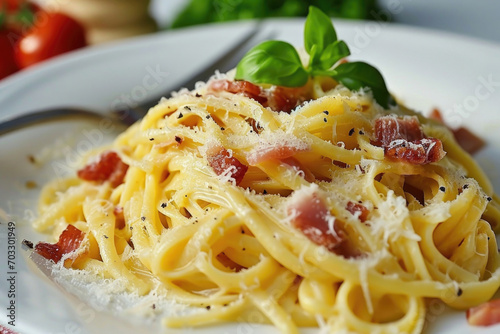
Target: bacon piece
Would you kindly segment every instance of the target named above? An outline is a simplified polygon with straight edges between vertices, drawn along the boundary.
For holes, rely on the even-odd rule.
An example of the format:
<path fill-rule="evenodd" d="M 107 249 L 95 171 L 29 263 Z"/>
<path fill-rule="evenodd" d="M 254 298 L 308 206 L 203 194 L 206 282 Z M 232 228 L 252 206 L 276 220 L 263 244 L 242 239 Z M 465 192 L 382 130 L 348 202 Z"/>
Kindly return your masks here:
<path fill-rule="evenodd" d="M 432 119 L 442 124 L 445 124 L 444 119 L 442 116 L 441 112 L 436 108 L 434 108 L 428 116 L 429 119 Z"/>
<path fill-rule="evenodd" d="M 221 80 L 217 80 L 211 82 L 208 88 L 209 90 L 217 92 L 220 91 L 226 91 L 231 93 L 236 94 L 240 93 L 248 97 L 253 99 L 262 104 L 267 103 L 267 97 L 263 95 L 263 93 L 260 87 L 254 84 L 247 81 L 239 81 Z"/>
<path fill-rule="evenodd" d="M 459 127 L 459 128 L 452 130 L 454 136 L 456 141 L 466 152 L 472 155 L 476 153 L 486 146 L 486 142 L 482 139 L 464 127 Z"/>
<path fill-rule="evenodd" d="M 289 113 L 298 106 L 304 102 L 313 98 L 308 94 L 306 86 L 303 87 L 293 88 L 278 86 L 276 86 L 275 88 L 268 91 L 268 100 L 266 106 L 270 108 L 274 111 L 283 111 Z"/>
<path fill-rule="evenodd" d="M 347 258 L 359 256 L 359 251 L 353 247 L 346 233 L 343 228 L 343 222 L 330 216 L 330 213 L 323 199 L 313 192 L 312 194 L 301 197 L 299 201 L 295 201 L 288 209 L 288 214 L 293 217 L 291 222 L 294 227 L 298 229 L 307 237 L 316 244 L 324 246 L 330 251 L 336 254 Z M 333 227 L 329 225 L 329 219 L 333 219 Z"/>
<path fill-rule="evenodd" d="M 62 232 L 57 243 L 53 244 L 42 242 L 38 243 L 35 247 L 35 251 L 39 254 L 47 259 L 58 263 L 64 255 L 73 252 L 79 248 L 84 237 L 84 233 L 74 226 L 69 224 L 66 229 Z"/>
<path fill-rule="evenodd" d="M 500 299 L 496 299 L 482 304 L 476 307 L 471 308 L 466 311 L 467 320 L 470 325 L 479 326 L 489 326 L 495 324 L 500 323 Z"/>
<path fill-rule="evenodd" d="M 392 160 L 398 161 L 402 161 L 418 165 L 436 162 L 442 159 L 446 153 L 444 152 L 442 144 L 440 140 L 435 138 L 427 138 L 421 128 L 417 118 L 408 116 L 403 118 L 392 116 L 383 116 L 375 119 L 375 145 L 384 148 L 385 152 L 385 156 Z"/>
<path fill-rule="evenodd" d="M 411 142 L 423 139 L 425 136 L 416 117 L 407 117 L 401 118 L 393 116 L 383 116 L 375 119 L 375 135 L 378 143 L 383 147 L 390 146 L 393 141 L 400 140 Z"/>
<path fill-rule="evenodd" d="M 241 182 L 244 176 L 248 169 L 248 166 L 242 164 L 239 160 L 232 156 L 230 152 L 224 148 L 220 146 L 214 146 L 207 150 L 207 158 L 210 165 L 218 176 L 227 173 L 234 179 L 237 185 Z"/>
<path fill-rule="evenodd" d="M 250 165 L 256 165 L 264 161 L 273 160 L 283 160 L 292 157 L 296 154 L 300 152 L 304 152 L 309 150 L 309 148 L 305 146 L 301 147 L 301 146 L 283 143 L 284 144 L 271 145 L 265 146 L 257 149 L 248 154 L 247 159 Z"/>
<path fill-rule="evenodd" d="M 433 138 L 424 138 L 424 139 L 411 142 L 400 140 L 393 141 L 391 145 L 385 148 L 385 156 L 386 156 L 393 160 L 400 161 L 405 161 L 416 165 L 420 165 L 438 161 L 444 157 L 445 153 L 443 149 L 442 143 L 439 139 Z"/>
<path fill-rule="evenodd" d="M 429 115 L 429 119 L 433 119 L 446 126 L 453 134 L 455 139 L 460 146 L 468 153 L 472 155 L 476 153 L 482 149 L 486 144 L 486 142 L 466 128 L 464 127 L 460 127 L 456 129 L 453 129 L 446 124 L 442 116 L 441 112 L 437 109 L 433 109 Z"/>
<path fill-rule="evenodd" d="M 368 216 L 370 212 L 366 207 L 360 204 L 349 201 L 347 204 L 346 209 L 352 214 L 356 216 L 359 212 L 358 218 L 361 222 L 365 222 L 368 218 Z"/>
<path fill-rule="evenodd" d="M 116 187 L 122 183 L 129 166 L 122 162 L 118 154 L 112 151 L 106 151 L 101 154 L 98 161 L 88 164 L 77 172 L 78 177 L 87 181 L 95 181 L 101 183 L 106 181 L 110 181 L 112 187 Z"/>
<path fill-rule="evenodd" d="M 240 93 L 257 101 L 265 107 L 269 107 L 274 111 L 283 111 L 289 113 L 296 107 L 305 101 L 311 99 L 307 86 L 296 88 L 291 88 L 279 86 L 275 86 L 269 89 L 264 89 L 252 83 L 245 81 L 216 80 L 211 82 L 208 88 L 209 90 L 214 92 L 225 91 L 236 94 Z"/>
<path fill-rule="evenodd" d="M 318 245 L 322 245 L 331 251 L 334 251 L 343 241 L 345 237 L 345 233 L 340 229 L 338 228 L 338 224 L 333 223 L 333 231 L 330 230 L 328 220 L 330 213 L 324 201 L 316 194 L 312 194 L 302 198 L 300 202 L 289 208 L 289 214 L 293 216 L 292 225 L 298 229 L 312 241 Z"/>

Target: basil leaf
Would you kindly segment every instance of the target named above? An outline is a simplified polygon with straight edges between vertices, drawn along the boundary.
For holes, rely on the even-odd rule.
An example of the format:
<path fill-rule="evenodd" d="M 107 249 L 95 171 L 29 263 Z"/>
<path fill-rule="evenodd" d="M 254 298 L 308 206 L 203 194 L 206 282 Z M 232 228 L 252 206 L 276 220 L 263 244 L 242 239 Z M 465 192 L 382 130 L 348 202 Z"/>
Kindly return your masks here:
<path fill-rule="evenodd" d="M 375 67 L 363 62 L 351 62 L 347 63 L 341 64 L 333 70 L 337 73 L 332 75 L 338 81 L 351 90 L 358 90 L 366 87 L 370 88 L 376 101 L 383 107 L 387 109 L 390 105 L 394 105 L 395 103 L 386 86 L 382 75 Z"/>
<path fill-rule="evenodd" d="M 317 48 L 317 55 L 321 54 L 325 49 L 328 46 L 336 41 L 337 39 L 336 33 L 331 20 L 326 14 L 316 7 L 310 6 L 308 15 L 305 23 L 304 34 L 304 43 L 307 53 L 310 54 L 312 48 L 315 44 Z"/>
<path fill-rule="evenodd" d="M 308 82 L 309 75 L 303 66 L 299 56 L 295 48 L 288 43 L 280 41 L 268 41 L 260 44 L 250 50 L 242 59 L 237 66 L 236 71 L 235 79 L 240 80 L 246 80 L 258 84 L 269 84 L 290 87 L 299 87 L 304 85 Z"/>
<path fill-rule="evenodd" d="M 319 62 L 314 65 L 320 69 L 327 70 L 331 68 L 335 63 L 344 58 L 350 55 L 350 51 L 347 45 L 344 41 L 337 41 L 327 46 L 319 58 Z"/>

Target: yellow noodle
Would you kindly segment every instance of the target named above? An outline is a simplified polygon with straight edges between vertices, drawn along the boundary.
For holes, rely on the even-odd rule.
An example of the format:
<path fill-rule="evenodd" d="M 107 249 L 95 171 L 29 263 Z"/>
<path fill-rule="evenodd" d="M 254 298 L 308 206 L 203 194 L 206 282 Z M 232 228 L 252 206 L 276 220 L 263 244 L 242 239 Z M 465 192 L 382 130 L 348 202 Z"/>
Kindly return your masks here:
<path fill-rule="evenodd" d="M 442 140 L 447 155 L 439 162 L 423 165 L 389 161 L 381 148 L 373 145 L 375 118 L 385 114 L 416 115 L 404 107 L 384 111 L 368 94 L 353 93 L 339 87 L 324 93 L 319 82 L 313 82 L 316 99 L 289 113 L 277 113 L 242 95 L 229 93 L 207 94 L 206 87 L 165 100 L 149 111 L 148 115 L 117 138 L 111 147 L 129 167 L 123 184 L 114 189 L 106 182 L 99 184 L 72 178 L 46 186 L 40 200 L 40 216 L 33 226 L 40 231 L 52 231 L 56 238 L 69 223 L 88 234 L 86 258 L 74 264 L 74 270 L 88 270 L 107 278 L 122 279 L 128 290 L 142 294 L 149 293 L 155 281 L 168 291 L 168 297 L 200 310 L 192 314 L 164 319 L 165 326 L 201 326 L 224 322 L 246 321 L 271 323 L 284 333 L 295 333 L 302 326 L 328 326 L 329 332 L 384 333 L 420 333 L 425 319 L 425 298 L 438 298 L 453 307 L 463 309 L 489 300 L 500 286 L 500 261 L 493 228 L 500 225 L 499 199 L 493 192 L 490 182 L 474 160 L 460 148 L 446 128 L 419 116 L 425 134 Z M 346 233 L 363 256 L 350 258 L 338 255 L 314 243 L 291 224 L 288 209 L 292 196 L 308 189 L 323 193 L 330 214 L 344 222 Z M 307 149 L 296 154 L 295 159 L 317 179 L 308 181 L 302 172 L 277 160 L 267 160 L 251 166 L 239 186 L 227 175 L 217 175 L 207 160 L 207 149 L 214 145 L 222 146 L 246 166 L 257 148 L 285 142 L 306 145 Z M 364 223 L 346 209 L 348 202 L 361 203 L 371 212 Z M 115 227 L 114 207 L 123 207 L 125 228 Z M 259 123 L 258 132 L 250 122 Z"/>

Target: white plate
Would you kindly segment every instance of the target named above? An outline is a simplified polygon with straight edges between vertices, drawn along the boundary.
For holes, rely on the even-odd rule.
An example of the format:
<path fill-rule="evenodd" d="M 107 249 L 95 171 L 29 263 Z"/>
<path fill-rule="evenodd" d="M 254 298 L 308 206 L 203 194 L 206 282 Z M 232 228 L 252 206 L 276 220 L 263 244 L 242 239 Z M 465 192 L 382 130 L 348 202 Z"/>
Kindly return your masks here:
<path fill-rule="evenodd" d="M 496 167 L 500 162 L 500 83 L 500 46 L 447 34 L 395 25 L 384 25 L 374 22 L 352 22 L 337 20 L 335 24 L 339 37 L 347 41 L 353 54 L 351 60 L 365 60 L 377 66 L 383 73 L 390 90 L 411 107 L 426 112 L 433 107 L 440 107 L 448 118 L 465 124 L 489 142 L 488 147 L 476 156 L 493 181 L 496 190 L 500 191 L 500 172 Z M 77 301 L 71 301 L 30 266 L 19 242 L 25 238 L 37 240 L 44 237 L 34 233 L 25 221 L 35 213 L 39 187 L 31 190 L 26 188 L 26 181 L 34 181 L 39 185 L 66 172 L 89 146 L 103 144 L 115 135 L 117 128 L 110 132 L 94 122 L 73 120 L 40 125 L 0 137 L 0 209 L 1 265 L 4 269 L 7 256 L 6 223 L 10 220 L 16 222 L 17 244 L 16 273 L 16 330 L 25 334 L 48 333 L 101 333 L 113 330 L 123 333 L 135 333 L 137 328 L 107 314 L 90 310 Z M 0 83 L 0 117 L 40 107 L 65 104 L 107 109 L 123 94 L 138 93 L 143 86 L 148 66 L 174 73 L 190 68 L 205 64 L 207 57 L 215 57 L 214 48 L 249 29 L 246 23 L 206 27 L 148 37 L 110 46 L 90 49 L 66 56 L 15 76 Z M 427 333 L 497 333 L 500 327 L 474 328 L 467 326 L 463 312 L 451 312 L 436 307 L 428 313 Z M 298 46 L 302 45 L 303 20 L 274 20 L 266 23 L 263 28 L 277 32 L 276 39 L 286 40 Z M 40 167 L 30 164 L 27 157 L 36 154 L 43 155 L 44 149 L 57 142 L 67 155 L 62 157 L 63 165 L 47 163 Z M 0 324 L 7 324 L 6 308 L 9 304 L 6 268 L 0 274 Z M 222 332 L 252 331 L 257 329 L 263 333 L 275 333 L 271 328 L 244 324 L 224 326 Z M 192 48 L 192 57 L 177 59 L 175 55 L 180 46 Z M 195 331 L 201 333 L 220 333 L 222 328 L 208 328 Z M 158 93 L 164 87 L 159 85 L 148 94 Z"/>

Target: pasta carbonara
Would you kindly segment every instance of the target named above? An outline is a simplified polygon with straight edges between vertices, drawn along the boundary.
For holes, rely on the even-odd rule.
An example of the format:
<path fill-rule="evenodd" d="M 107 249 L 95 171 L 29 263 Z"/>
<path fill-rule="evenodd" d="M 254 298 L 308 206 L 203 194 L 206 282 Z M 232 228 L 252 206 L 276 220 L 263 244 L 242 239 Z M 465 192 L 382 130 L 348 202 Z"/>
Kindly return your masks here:
<path fill-rule="evenodd" d="M 220 77 L 162 101 L 142 120 L 129 128 L 110 145 L 92 153 L 74 178 L 55 181 L 44 188 L 39 205 L 40 216 L 33 225 L 39 231 L 53 233 L 57 245 L 39 243 L 38 252 L 74 270 L 92 272 L 103 278 L 121 280 L 129 292 L 143 295 L 160 286 L 166 297 L 200 310 L 188 315 L 164 319 L 167 327 L 200 326 L 225 322 L 249 322 L 270 323 L 284 333 L 297 333 L 300 327 L 325 327 L 330 332 L 381 333 L 420 333 L 424 327 L 427 302 L 436 299 L 461 310 L 489 300 L 500 286 L 500 261 L 494 230 L 499 228 L 499 202 L 488 179 L 473 159 L 458 146 L 448 128 L 400 106 L 384 111 L 367 92 L 352 92 L 330 79 L 312 79 L 301 89 L 262 86 Z"/>

